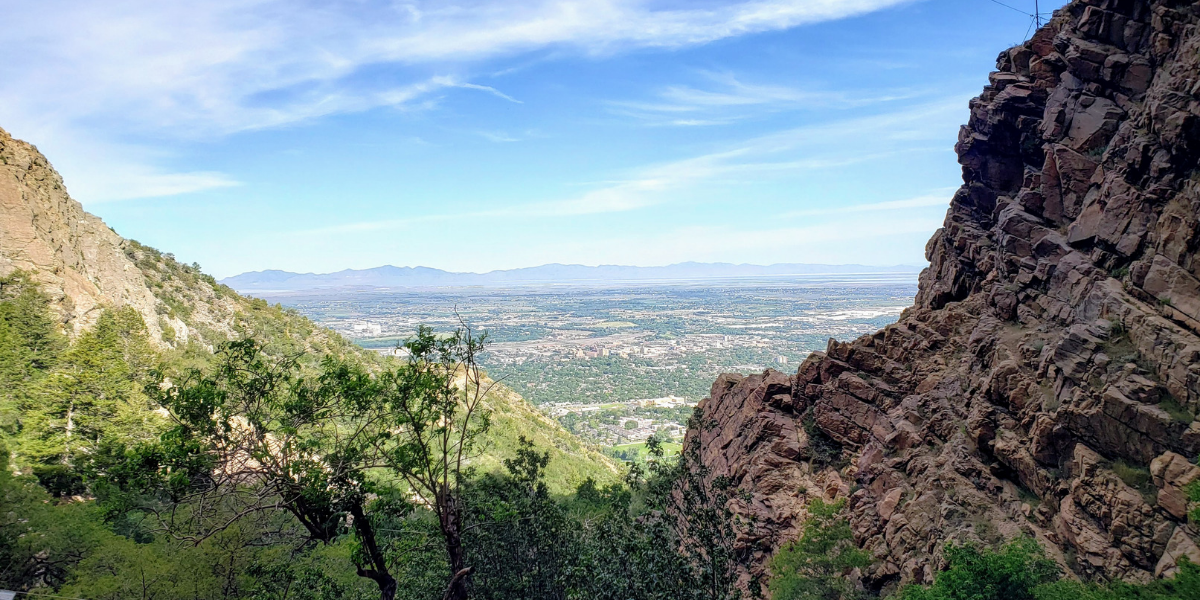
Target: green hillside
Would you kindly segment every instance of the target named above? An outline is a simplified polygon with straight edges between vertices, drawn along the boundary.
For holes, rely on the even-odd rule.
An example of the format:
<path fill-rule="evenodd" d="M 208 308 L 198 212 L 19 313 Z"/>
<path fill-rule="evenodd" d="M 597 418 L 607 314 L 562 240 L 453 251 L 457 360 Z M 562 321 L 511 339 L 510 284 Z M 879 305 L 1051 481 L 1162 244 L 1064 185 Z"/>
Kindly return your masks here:
<path fill-rule="evenodd" d="M 572 492 L 589 477 L 601 484 L 617 483 L 621 480 L 625 468 L 563 429 L 557 422 L 538 411 L 515 392 L 502 386 L 497 386 L 491 394 L 492 423 L 483 455 L 476 462 L 482 471 L 498 472 L 502 471 L 502 459 L 513 457 L 521 435 L 532 442 L 538 449 L 549 453 L 550 459 L 544 479 L 553 493 L 562 494 Z"/>
<path fill-rule="evenodd" d="M 72 462 L 72 453 L 89 452 L 108 437 L 123 441 L 153 438 L 166 424 L 140 390 L 155 368 L 180 376 L 189 368 L 205 368 L 211 364 L 214 350 L 225 340 L 251 338 L 259 341 L 274 356 L 300 356 L 307 367 L 314 370 L 323 357 L 331 355 L 366 365 L 370 371 L 382 369 L 395 360 L 358 347 L 331 330 L 319 326 L 294 310 L 240 295 L 201 272 L 198 265 L 187 266 L 152 248 L 128 240 L 124 254 L 137 266 L 156 300 L 162 339 L 150 339 L 143 317 L 131 308 L 106 308 L 96 327 L 71 341 L 57 328 L 47 300 L 30 278 L 21 272 L 0 281 L 0 302 L 13 324 L 0 335 L 0 345 L 36 347 L 28 357 L 12 354 L 2 371 L 6 389 L 0 400 L 0 439 L 9 449 L 16 467 L 22 472 L 58 472 Z M 589 448 L 551 419 L 544 417 L 514 391 L 498 385 L 488 400 L 495 421 L 475 462 L 482 471 L 500 470 L 504 459 L 512 458 L 520 435 L 552 453 L 546 479 L 554 493 L 567 493 L 589 476 L 601 483 L 620 481 L 622 467 L 596 450 Z"/>

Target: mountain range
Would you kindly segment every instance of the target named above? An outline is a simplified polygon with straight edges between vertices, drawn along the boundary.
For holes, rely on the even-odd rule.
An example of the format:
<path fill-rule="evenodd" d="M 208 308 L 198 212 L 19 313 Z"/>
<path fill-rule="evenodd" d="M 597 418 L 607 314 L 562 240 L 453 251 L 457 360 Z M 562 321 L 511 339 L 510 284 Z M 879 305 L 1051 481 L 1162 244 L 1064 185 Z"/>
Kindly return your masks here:
<path fill-rule="evenodd" d="M 574 264 L 553 264 L 483 273 L 453 272 L 427 267 L 405 267 L 387 266 L 358 270 L 349 269 L 325 274 L 287 272 L 278 269 L 244 273 L 224 279 L 220 282 L 240 292 L 280 292 L 355 287 L 381 288 L 398 287 L 498 286 L 547 283 L 600 284 L 615 282 L 690 280 L 700 279 L 810 275 L 878 273 L 918 273 L 922 267 L 909 265 L 871 266 L 852 264 L 836 265 L 785 263 L 762 266 L 747 264 L 685 262 L 666 266 L 644 267 L 611 265 L 589 266 Z"/>

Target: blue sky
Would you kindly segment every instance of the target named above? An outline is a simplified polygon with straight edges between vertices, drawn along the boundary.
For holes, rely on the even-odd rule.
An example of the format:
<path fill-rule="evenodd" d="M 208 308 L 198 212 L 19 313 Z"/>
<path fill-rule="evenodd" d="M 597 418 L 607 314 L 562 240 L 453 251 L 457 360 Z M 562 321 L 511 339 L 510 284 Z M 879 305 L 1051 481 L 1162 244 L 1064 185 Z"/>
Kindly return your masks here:
<path fill-rule="evenodd" d="M 123 235 L 162 249 L 219 277 L 268 268 L 320 272 L 391 264 L 477 271 L 550 263 L 657 265 L 686 261 L 921 264 L 925 241 L 940 224 L 961 174 L 952 150 L 957 134 L 999 51 L 1025 38 L 1030 19 L 991 0 L 562 0 L 423 2 L 258 0 L 187 2 L 153 0 L 45 1 L 8 6 L 1 30 L 0 127 L 39 146 L 63 175 L 72 195 Z M 1032 11 L 1033 0 L 1005 0 L 1006 4 Z"/>

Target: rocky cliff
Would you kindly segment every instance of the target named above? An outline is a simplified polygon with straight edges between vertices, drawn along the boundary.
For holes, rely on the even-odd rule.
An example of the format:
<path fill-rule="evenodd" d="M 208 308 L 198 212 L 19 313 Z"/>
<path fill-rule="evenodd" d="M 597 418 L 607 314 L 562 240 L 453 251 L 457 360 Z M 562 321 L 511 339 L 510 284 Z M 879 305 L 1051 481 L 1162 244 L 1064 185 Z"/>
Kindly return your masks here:
<path fill-rule="evenodd" d="M 155 332 L 154 338 L 161 339 L 161 327 L 153 309 L 156 303 L 140 272 L 125 254 L 123 240 L 96 217 L 85 212 L 80 205 L 68 196 L 60 176 L 33 146 L 13 138 L 0 129 L 0 277 L 19 270 L 30 273 L 51 297 L 68 330 L 73 334 L 94 323 L 103 305 L 135 306 Z"/>
<path fill-rule="evenodd" d="M 153 342 L 164 349 L 193 341 L 209 347 L 221 341 L 247 335 L 284 333 L 298 343 L 323 347 L 350 347 L 344 340 L 297 315 L 269 308 L 264 302 L 242 297 L 192 266 L 180 264 L 173 257 L 119 236 L 97 217 L 85 211 L 67 192 L 61 177 L 35 147 L 0 130 L 0 278 L 19 270 L 30 275 L 50 297 L 67 333 L 73 336 L 93 325 L 103 308 L 129 306 L 141 313 Z"/>
<path fill-rule="evenodd" d="M 1002 53 L 955 146 L 965 181 L 952 200 L 945 223 L 927 244 L 928 267 L 915 302 L 892 327 L 811 355 L 794 375 L 721 376 L 702 405 L 715 426 L 700 431 L 703 461 L 751 494 L 736 509 L 756 515 L 760 526 L 741 540 L 765 557 L 782 541 L 794 536 L 809 497 L 848 497 L 856 540 L 877 559 L 864 578 L 874 588 L 931 580 L 949 540 L 993 544 L 1020 534 L 1033 535 L 1078 576 L 1143 580 L 1170 573 L 1180 555 L 1200 562 L 1197 530 L 1187 524 L 1184 486 L 1200 475 L 1192 461 L 1200 452 L 1200 209 L 1200 4 L 1167 0 L 1076 0 L 1065 7 L 1027 42 Z"/>

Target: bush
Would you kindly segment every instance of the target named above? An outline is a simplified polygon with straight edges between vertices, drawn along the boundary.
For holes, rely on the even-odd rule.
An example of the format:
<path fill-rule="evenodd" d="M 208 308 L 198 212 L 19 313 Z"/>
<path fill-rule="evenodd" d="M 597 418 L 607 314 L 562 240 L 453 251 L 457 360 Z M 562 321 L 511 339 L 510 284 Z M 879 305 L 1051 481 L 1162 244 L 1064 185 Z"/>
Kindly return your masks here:
<path fill-rule="evenodd" d="M 946 555 L 949 565 L 948 569 L 937 576 L 932 586 L 909 585 L 900 592 L 901 600 L 1037 600 L 1035 588 L 1056 581 L 1062 575 L 1058 565 L 1046 556 L 1043 549 L 1032 538 L 1017 538 L 996 551 L 982 549 L 972 544 L 946 547 Z"/>
<path fill-rule="evenodd" d="M 770 587 L 772 600 L 811 600 L 859 598 L 863 595 L 846 576 L 853 569 L 866 567 L 870 562 L 869 555 L 856 547 L 848 521 L 842 515 L 846 505 L 845 498 L 829 504 L 820 499 L 814 499 L 809 505 L 809 517 L 804 524 L 801 538 L 783 546 L 769 564 L 771 576 Z"/>
<path fill-rule="evenodd" d="M 1200 598 L 1200 567 L 1184 559 L 1175 578 L 1138 585 L 1118 581 L 1105 584 L 1087 583 L 1061 578 L 1062 573 L 1056 563 L 1047 557 L 1037 542 L 1029 538 L 1018 538 L 997 551 L 982 550 L 972 545 L 947 547 L 948 569 L 938 575 L 931 586 L 908 585 L 899 595 L 900 600 L 1168 600 Z"/>

